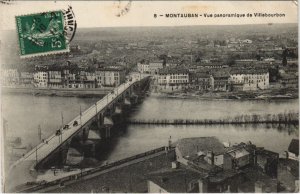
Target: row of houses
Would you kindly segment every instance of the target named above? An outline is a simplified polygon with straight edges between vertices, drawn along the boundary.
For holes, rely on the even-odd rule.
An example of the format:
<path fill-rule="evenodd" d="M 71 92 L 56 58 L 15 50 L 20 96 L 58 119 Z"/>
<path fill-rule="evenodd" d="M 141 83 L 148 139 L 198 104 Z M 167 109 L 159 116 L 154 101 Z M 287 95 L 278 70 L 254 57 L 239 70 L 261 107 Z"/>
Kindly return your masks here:
<path fill-rule="evenodd" d="M 181 90 L 190 88 L 202 91 L 239 91 L 260 90 L 269 89 L 269 73 L 267 69 L 238 69 L 232 70 L 228 72 L 223 71 L 207 72 L 191 72 L 184 68 L 172 68 L 166 67 L 159 70 L 156 76 L 156 87 L 158 91 L 164 91 L 169 92 Z"/>
<path fill-rule="evenodd" d="M 111 67 L 98 68 L 95 72 L 90 72 L 82 70 L 77 72 L 71 72 L 69 69 L 51 70 L 46 69 L 42 70 L 38 70 L 34 72 L 20 72 L 16 69 L 1 69 L 1 86 L 32 86 L 40 88 L 92 88 L 111 87 L 115 87 L 125 82 L 125 69 L 119 66 L 109 66 Z"/>
<path fill-rule="evenodd" d="M 137 67 L 139 72 L 144 73 L 157 74 L 159 69 L 161 69 L 165 67 L 165 64 L 164 66 L 163 61 L 157 60 L 158 61 L 146 62 L 141 62 L 137 63 Z"/>
<path fill-rule="evenodd" d="M 162 61 L 143 62 L 141 62 L 137 63 L 137 68 L 140 73 L 148 73 L 153 75 L 157 74 L 159 70 L 165 68 L 165 67 L 170 68 L 174 68 L 180 65 L 177 64 L 179 63 L 173 62 L 165 62 L 165 63 L 161 60 Z M 217 69 L 228 68 L 229 66 L 225 64 L 220 63 L 219 61 L 214 62 L 210 62 L 214 60 L 213 59 L 208 63 L 204 62 L 200 64 L 190 66 L 189 70 L 190 69 Z"/>

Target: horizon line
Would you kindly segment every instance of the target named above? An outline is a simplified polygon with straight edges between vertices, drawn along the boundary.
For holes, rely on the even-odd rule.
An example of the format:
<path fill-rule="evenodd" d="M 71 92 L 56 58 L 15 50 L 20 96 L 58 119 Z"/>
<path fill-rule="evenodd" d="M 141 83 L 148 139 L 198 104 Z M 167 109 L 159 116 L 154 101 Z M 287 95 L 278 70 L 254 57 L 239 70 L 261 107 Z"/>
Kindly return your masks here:
<path fill-rule="evenodd" d="M 103 26 L 85 27 L 81 27 L 77 26 L 77 29 L 81 29 L 86 28 L 84 29 L 91 28 L 130 28 L 141 27 L 139 28 L 148 27 L 188 27 L 205 26 L 237 26 L 254 25 L 270 25 L 268 24 L 275 25 L 287 25 L 289 24 L 298 25 L 298 22 L 291 23 L 293 22 L 287 23 L 276 23 L 268 22 L 270 23 L 266 23 L 248 24 L 202 24 L 204 25 L 199 24 L 195 25 L 172 25 L 168 26 L 168 25 L 155 26 L 151 25 L 147 26 L 148 25 L 142 26 Z"/>

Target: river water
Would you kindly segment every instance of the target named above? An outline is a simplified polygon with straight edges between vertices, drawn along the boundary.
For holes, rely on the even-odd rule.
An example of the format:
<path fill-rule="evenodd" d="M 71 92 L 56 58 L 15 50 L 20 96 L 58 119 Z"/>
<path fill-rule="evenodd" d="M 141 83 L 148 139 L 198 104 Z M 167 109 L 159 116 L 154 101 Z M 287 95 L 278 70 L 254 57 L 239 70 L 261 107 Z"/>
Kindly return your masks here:
<path fill-rule="evenodd" d="M 298 138 L 299 133 L 298 126 L 282 126 L 260 125 L 255 126 L 213 125 L 209 126 L 197 125 L 186 126 L 182 125 L 175 126 L 169 125 L 165 126 L 159 125 L 128 125 L 125 130 L 126 132 L 121 134 L 113 140 L 114 144 L 107 160 L 113 161 L 146 151 L 160 146 L 167 145 L 169 137 L 174 141 L 180 138 L 188 137 L 207 136 L 215 136 L 223 142 L 237 143 L 250 141 L 255 144 L 277 152 L 282 153 L 287 149 L 291 139 Z M 42 138 L 49 136 L 62 124 L 62 115 L 65 123 L 79 114 L 80 110 L 84 110 L 100 99 L 94 98 L 56 97 L 45 96 L 17 95 L 6 94 L 2 96 L 2 108 L 3 116 L 8 122 L 7 137 L 21 137 L 23 146 L 35 145 L 38 141 L 38 125 L 42 131 Z M 181 99 L 165 98 L 150 96 L 132 113 L 131 118 L 137 119 L 214 119 L 230 117 L 242 114 L 271 114 L 291 111 L 298 112 L 298 99 L 292 100 L 260 101 L 217 100 Z"/>

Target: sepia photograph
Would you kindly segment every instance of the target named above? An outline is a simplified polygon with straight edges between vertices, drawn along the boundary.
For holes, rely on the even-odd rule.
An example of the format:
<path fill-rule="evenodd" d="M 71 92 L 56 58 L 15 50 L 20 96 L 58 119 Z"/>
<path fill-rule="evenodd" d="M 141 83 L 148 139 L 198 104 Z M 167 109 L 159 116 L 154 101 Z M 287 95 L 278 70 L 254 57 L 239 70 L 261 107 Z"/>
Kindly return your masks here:
<path fill-rule="evenodd" d="M 0 82 L 1 174 L 0 193 L 299 193 L 299 91 L 298 68 L 298 1 L 142 1 L 122 0 L 100 1 L 40 1 L 0 0 Z"/>

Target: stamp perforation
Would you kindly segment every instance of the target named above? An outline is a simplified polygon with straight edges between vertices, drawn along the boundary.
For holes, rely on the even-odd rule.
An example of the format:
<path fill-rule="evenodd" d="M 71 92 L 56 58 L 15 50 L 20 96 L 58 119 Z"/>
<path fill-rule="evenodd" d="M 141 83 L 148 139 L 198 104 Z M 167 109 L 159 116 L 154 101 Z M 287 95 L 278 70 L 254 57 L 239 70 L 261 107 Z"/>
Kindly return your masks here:
<path fill-rule="evenodd" d="M 24 59 L 25 58 L 30 58 L 40 56 L 46 56 L 54 54 L 58 54 L 69 53 L 70 51 L 70 47 L 68 37 L 64 35 L 64 39 L 63 43 L 65 47 L 65 49 L 59 50 L 47 51 L 43 52 L 43 51 L 35 53 L 29 54 L 22 54 L 21 41 L 20 36 L 19 38 L 20 33 L 18 27 L 18 18 L 23 17 L 31 17 L 35 15 L 41 15 L 45 13 L 50 13 L 61 12 L 61 20 L 63 29 L 62 30 L 64 33 L 64 28 L 66 24 L 65 22 L 66 22 L 63 14 L 65 10 L 61 9 L 55 9 L 57 10 L 48 11 L 36 12 L 37 13 L 20 14 L 15 16 L 16 22 L 16 32 L 17 38 L 19 41 L 19 54 L 20 58 Z"/>

